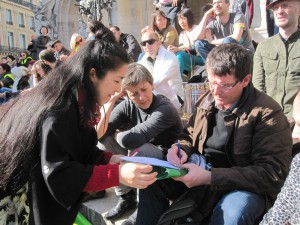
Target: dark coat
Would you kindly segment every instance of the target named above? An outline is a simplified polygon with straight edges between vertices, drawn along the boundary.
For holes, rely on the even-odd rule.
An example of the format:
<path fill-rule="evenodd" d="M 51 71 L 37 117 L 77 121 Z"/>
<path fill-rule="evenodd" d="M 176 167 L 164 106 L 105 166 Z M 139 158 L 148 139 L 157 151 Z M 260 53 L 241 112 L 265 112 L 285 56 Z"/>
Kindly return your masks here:
<path fill-rule="evenodd" d="M 225 150 L 228 160 L 231 165 L 231 168 L 213 168 L 211 172 L 211 190 L 230 191 L 238 189 L 260 194 L 266 196 L 267 208 L 272 204 L 280 190 L 288 173 L 289 166 L 291 161 L 292 142 L 290 126 L 279 105 L 270 97 L 254 88 L 251 83 L 244 90 L 243 94 L 238 104 L 229 116 L 224 117 L 225 124 L 228 134 Z M 213 115 L 214 101 L 212 94 L 209 92 L 202 96 L 196 104 L 196 111 L 189 121 L 180 139 L 183 140 L 181 146 L 189 155 L 193 153 L 203 153 L 205 142 L 207 138 L 207 130 Z"/>
<path fill-rule="evenodd" d="M 36 151 L 40 151 L 40 158 L 32 170 L 29 184 L 30 190 L 29 198 L 30 204 L 30 224 L 41 225 L 51 225 L 55 224 L 62 225 L 70 225 L 74 222 L 83 198 L 83 190 L 92 174 L 94 164 L 106 164 L 105 153 L 97 148 L 97 135 L 94 127 L 82 127 L 79 122 L 80 118 L 78 105 L 74 96 L 66 107 L 66 111 L 55 113 L 48 115 L 42 125 L 39 140 L 35 147 Z"/>
<path fill-rule="evenodd" d="M 137 62 L 139 55 L 142 51 L 140 46 L 138 42 L 134 36 L 130 34 L 122 33 L 121 34 L 120 39 L 120 43 L 126 50 L 130 58 L 130 61 L 133 62 Z"/>

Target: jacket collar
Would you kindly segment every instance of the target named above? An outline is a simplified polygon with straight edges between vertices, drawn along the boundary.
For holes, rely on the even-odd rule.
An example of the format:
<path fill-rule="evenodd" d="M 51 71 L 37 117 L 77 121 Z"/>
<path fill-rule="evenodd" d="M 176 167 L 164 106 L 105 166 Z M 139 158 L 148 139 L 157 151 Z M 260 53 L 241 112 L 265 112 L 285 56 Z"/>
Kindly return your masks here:
<path fill-rule="evenodd" d="M 234 114 L 238 117 L 243 118 L 241 119 L 246 119 L 249 113 L 251 105 L 252 99 L 249 99 L 253 96 L 254 88 L 252 83 L 248 83 L 250 84 L 245 88 L 244 89 L 241 97 L 239 101 L 239 102 L 233 110 L 232 108 L 232 114 Z M 201 99 L 203 99 L 204 100 L 200 102 L 199 108 L 204 109 L 202 110 L 210 111 L 213 109 L 214 105 L 214 98 L 210 91 L 206 92 Z"/>

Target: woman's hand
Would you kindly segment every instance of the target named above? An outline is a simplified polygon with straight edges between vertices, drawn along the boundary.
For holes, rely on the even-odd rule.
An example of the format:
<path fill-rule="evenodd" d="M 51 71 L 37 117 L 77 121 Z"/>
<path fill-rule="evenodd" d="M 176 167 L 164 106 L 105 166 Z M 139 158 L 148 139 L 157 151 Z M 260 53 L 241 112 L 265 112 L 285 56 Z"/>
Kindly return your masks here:
<path fill-rule="evenodd" d="M 169 45 L 167 49 L 167 50 L 172 52 L 175 53 L 179 51 L 179 48 L 172 45 Z"/>
<path fill-rule="evenodd" d="M 148 165 L 133 163 L 121 163 L 119 169 L 119 182 L 123 184 L 134 188 L 138 188 L 142 189 L 146 188 L 157 180 L 156 175 L 157 177 L 157 172 L 155 172 L 151 173 L 152 169 L 152 166 Z"/>

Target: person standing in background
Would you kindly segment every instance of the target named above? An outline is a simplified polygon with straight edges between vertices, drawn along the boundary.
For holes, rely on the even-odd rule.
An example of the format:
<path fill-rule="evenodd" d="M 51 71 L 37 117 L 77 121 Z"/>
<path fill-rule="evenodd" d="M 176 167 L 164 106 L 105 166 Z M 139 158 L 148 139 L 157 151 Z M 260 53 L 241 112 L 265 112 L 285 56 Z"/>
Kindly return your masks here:
<path fill-rule="evenodd" d="M 28 45 L 27 48 L 27 49 L 30 53 L 30 56 L 33 58 L 31 59 L 37 60 L 38 58 L 36 43 L 36 41 L 37 37 L 35 33 L 34 32 L 31 36 L 31 40 Z"/>
<path fill-rule="evenodd" d="M 253 83 L 256 88 L 270 96 L 281 106 L 286 116 L 290 119 L 292 114 L 292 109 L 293 101 L 299 90 L 300 86 L 300 65 L 299 61 L 300 37 L 300 30 L 298 27 L 298 19 L 300 15 L 300 0 L 272 0 L 267 8 L 273 11 L 275 22 L 279 29 L 279 34 L 275 35 L 260 42 L 257 47 L 254 57 L 253 74 Z"/>
<path fill-rule="evenodd" d="M 46 45 L 50 40 L 51 42 L 51 38 L 48 35 L 47 37 L 48 32 L 48 28 L 46 26 L 42 26 L 40 30 L 40 34 L 41 34 L 36 40 L 37 56 L 38 56 L 41 51 L 45 49 L 46 49 Z"/>

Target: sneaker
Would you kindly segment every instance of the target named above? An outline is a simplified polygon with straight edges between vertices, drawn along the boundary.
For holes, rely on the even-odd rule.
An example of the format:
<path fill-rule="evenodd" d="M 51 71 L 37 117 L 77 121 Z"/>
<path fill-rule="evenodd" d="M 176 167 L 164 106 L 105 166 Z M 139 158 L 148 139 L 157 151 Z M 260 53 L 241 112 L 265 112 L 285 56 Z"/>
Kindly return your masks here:
<path fill-rule="evenodd" d="M 132 215 L 128 217 L 128 219 L 124 221 L 121 225 L 135 225 L 136 224 L 137 212 L 137 208 Z"/>
<path fill-rule="evenodd" d="M 107 214 L 103 217 L 108 220 L 114 221 L 121 217 L 122 216 L 127 212 L 131 210 L 136 209 L 137 205 L 137 201 L 136 198 L 137 198 L 136 194 L 134 190 L 132 190 L 127 193 L 122 195 L 121 195 L 118 201 L 117 206 L 112 209 L 109 212 L 108 210 Z"/>

